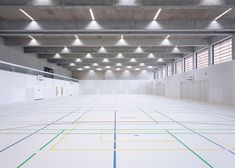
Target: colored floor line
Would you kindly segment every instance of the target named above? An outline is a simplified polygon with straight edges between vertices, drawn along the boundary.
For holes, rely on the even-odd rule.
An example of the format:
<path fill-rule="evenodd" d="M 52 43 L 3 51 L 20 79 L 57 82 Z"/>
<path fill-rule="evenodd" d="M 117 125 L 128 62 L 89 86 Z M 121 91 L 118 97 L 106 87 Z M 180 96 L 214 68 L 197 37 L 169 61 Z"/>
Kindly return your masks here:
<path fill-rule="evenodd" d="M 115 109 L 114 116 L 114 140 L 113 144 L 114 142 L 113 156 L 113 168 L 116 168 L 116 139 L 117 141 L 116 136 L 116 111 Z"/>
<path fill-rule="evenodd" d="M 209 141 L 217 146 L 218 146 L 228 152 L 234 155 L 235 155 L 235 152 L 232 151 L 223 146 L 212 140 L 199 133 L 192 129 L 177 121 L 176 121 L 173 119 L 163 114 L 162 113 L 155 110 L 153 111 L 158 112 L 156 113 L 160 114 L 165 117 L 171 120 L 172 121 L 174 121 L 176 123 L 189 130 L 203 138 Z"/>
<path fill-rule="evenodd" d="M 49 124 L 48 124 L 45 126 L 32 133 L 25 137 L 17 141 L 10 145 L 9 145 L 6 147 L 0 150 L 0 152 L 2 152 L 16 145 L 21 142 L 37 133 L 50 126 L 51 125 L 52 125 L 56 122 L 74 113 L 76 113 L 74 112 L 78 110 L 76 109 L 77 110 L 73 110 L 73 111 L 58 119 L 54 121 Z"/>
<path fill-rule="evenodd" d="M 201 160 L 208 166 L 211 168 L 215 168 L 211 165 L 204 159 L 189 147 L 174 135 L 170 132 L 167 130 L 166 130 L 169 134 L 170 135 L 183 145 L 185 147 L 195 155 Z"/>
<path fill-rule="evenodd" d="M 54 137 L 39 149 L 38 151 L 40 151 L 46 147 L 48 145 L 55 139 L 65 131 L 64 129 L 63 131 L 62 131 Z M 37 154 L 36 152 L 33 154 L 18 166 L 16 167 L 19 168 L 22 166 Z"/>
<path fill-rule="evenodd" d="M 81 118 L 82 117 L 87 113 L 91 111 L 93 108 L 92 106 L 91 108 L 89 108 L 85 113 L 84 111 L 83 115 L 79 116 L 77 119 L 72 122 L 72 124 L 73 124 L 80 120 Z M 79 123 L 80 123 L 80 122 L 79 121 Z"/>
<path fill-rule="evenodd" d="M 115 95 L 115 103 L 114 118 L 114 132 L 113 137 L 114 135 L 113 150 L 113 168 L 116 168 L 117 164 L 117 160 L 116 156 L 117 152 L 116 154 L 117 150 L 116 146 L 117 144 L 116 145 L 117 141 L 116 143 L 117 137 L 117 128 L 116 130 L 117 122 L 117 114 L 116 116 L 117 112 L 117 109 L 116 111 L 117 107 L 117 100 Z"/>
<path fill-rule="evenodd" d="M 43 146 L 38 150 L 40 151 L 46 147 L 48 145 L 55 139 L 65 131 L 66 130 L 62 130 L 61 132 L 49 141 Z"/>
<path fill-rule="evenodd" d="M 23 162 L 18 166 L 16 167 L 19 168 L 23 166 L 23 165 L 36 155 L 36 153 L 33 154 Z"/>
<path fill-rule="evenodd" d="M 76 113 L 76 112 L 79 108 L 83 108 L 84 107 L 81 107 L 77 108 L 71 112 L 56 120 L 48 124 L 32 133 L 25 137 L 15 142 L 10 145 L 9 145 L 6 147 L 0 150 L 0 153 L 14 146 L 28 138 L 34 135 L 35 134 L 36 134 L 41 131 L 57 122 L 74 113 Z M 95 98 L 94 100 L 96 100 Z M 93 102 L 92 100 L 91 102 Z"/>
<path fill-rule="evenodd" d="M 199 158 L 201 159 L 199 160 L 201 160 L 205 163 L 210 167 L 213 168 L 210 164 L 201 157 L 196 153 L 192 150 L 185 144 L 181 141 L 175 136 L 172 134 L 167 130 L 166 130 L 170 135 L 174 137 L 174 139 L 176 139 L 178 141 L 190 151 Z M 150 117 L 152 120 L 158 124 L 158 122 L 154 119 L 151 117 Z M 132 102 L 134 105 L 136 104 Z M 139 108 L 138 105 L 137 107 Z"/>
<path fill-rule="evenodd" d="M 94 107 L 91 108 L 84 113 L 77 119 L 75 120 L 76 122 L 75 126 L 68 130 L 68 132 L 66 132 L 62 138 L 58 140 L 58 142 L 53 145 L 50 149 L 51 150 L 55 150 L 55 147 L 67 137 L 80 123 L 80 122 L 86 118 L 84 118 L 81 120 L 80 119 L 85 116 L 89 111 L 90 113 L 90 110 Z"/>

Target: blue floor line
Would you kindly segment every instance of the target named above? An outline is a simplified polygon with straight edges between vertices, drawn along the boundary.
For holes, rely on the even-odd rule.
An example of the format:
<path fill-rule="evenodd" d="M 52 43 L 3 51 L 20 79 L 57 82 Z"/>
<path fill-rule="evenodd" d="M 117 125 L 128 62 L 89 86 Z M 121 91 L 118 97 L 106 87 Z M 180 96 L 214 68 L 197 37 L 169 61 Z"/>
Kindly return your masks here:
<path fill-rule="evenodd" d="M 116 111 L 115 109 L 114 118 L 114 147 L 113 160 L 113 168 L 116 168 Z"/>
<path fill-rule="evenodd" d="M 0 150 L 0 152 L 3 152 L 8 149 L 14 146 L 19 143 L 35 134 L 51 125 L 64 118 L 76 112 L 77 110 L 78 109 L 74 110 L 68 114 L 67 114 L 64 116 L 60 118 L 55 121 L 54 121 L 51 123 L 50 123 L 43 127 L 30 134 L 23 138 L 4 148 Z"/>

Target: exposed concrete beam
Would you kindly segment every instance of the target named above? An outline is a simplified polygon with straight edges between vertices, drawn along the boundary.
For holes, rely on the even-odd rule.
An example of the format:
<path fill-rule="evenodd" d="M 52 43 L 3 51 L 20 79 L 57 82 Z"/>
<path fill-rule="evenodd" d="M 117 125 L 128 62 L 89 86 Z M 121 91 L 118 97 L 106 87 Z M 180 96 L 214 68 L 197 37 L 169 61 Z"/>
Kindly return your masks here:
<path fill-rule="evenodd" d="M 100 47 L 68 47 L 65 51 L 65 48 L 63 47 L 24 47 L 24 52 L 27 53 L 49 54 L 64 53 L 78 53 L 82 54 L 93 53 L 99 53 Z M 164 47 L 141 47 L 142 51 L 139 53 L 154 53 L 152 54 L 159 53 L 193 53 L 194 51 L 194 47 L 172 47 L 166 46 Z M 127 46 L 123 47 L 105 47 L 106 51 L 107 52 L 100 52 L 104 55 L 108 53 L 118 54 L 119 53 L 125 54 L 129 53 L 131 54 L 135 53 L 137 48 L 135 47 L 130 47 Z"/>
<path fill-rule="evenodd" d="M 181 58 L 185 55 L 181 54 L 167 53 L 157 53 L 152 55 L 148 54 L 140 54 L 137 53 L 133 54 L 124 54 L 120 55 L 123 57 L 118 56 L 118 54 L 92 54 L 92 59 L 98 59 L 102 60 L 105 58 L 113 59 L 124 60 L 133 58 L 140 59 L 147 59 L 162 58 L 166 58 L 170 59 L 175 58 Z M 65 59 L 76 60 L 76 58 L 79 58 L 87 60 L 86 55 L 87 54 L 59 54 L 61 55 L 55 54 L 38 54 L 38 58 L 49 59 L 63 60 Z"/>
<path fill-rule="evenodd" d="M 220 21 L 205 21 L 193 20 L 189 21 L 181 20 L 175 20 L 171 21 L 166 21 L 98 21 L 100 22 L 92 21 L 38 21 L 40 22 L 33 21 L 0 21 L 0 35 L 13 34 L 76 34 L 132 34 L 130 33 L 141 34 L 199 34 L 228 34 L 235 33 L 235 22 L 227 21 L 228 20 Z"/>
<path fill-rule="evenodd" d="M 46 45 L 53 46 L 128 46 L 180 46 L 205 46 L 209 45 L 209 39 L 198 39 L 188 38 L 184 39 L 184 38 L 177 39 L 171 38 L 167 39 L 163 39 L 147 37 L 130 38 L 125 39 L 105 38 L 93 38 L 77 40 L 76 38 L 64 38 L 38 39 L 37 38 L 33 41 L 32 39 L 24 39 L 20 38 L 8 37 L 9 38 L 5 38 L 5 44 L 7 45 L 20 46 L 48 46 Z"/>
<path fill-rule="evenodd" d="M 235 5 L 235 1 L 233 0 L 222 0 L 218 1 L 214 0 L 166 0 L 116 0 L 98 0 L 94 1 L 86 0 L 81 0 L 77 1 L 73 0 L 19 0 L 1 0 L 0 3 L 1 6 L 25 6 L 23 7 L 32 6 L 37 6 L 48 7 L 50 6 L 59 7 L 90 6 L 149 6 L 147 5 L 162 7 L 160 8 L 171 7 L 175 7 L 173 8 L 180 7 L 193 7 L 191 6 L 197 7 L 210 6 L 208 7 L 221 6 L 228 6 Z"/>

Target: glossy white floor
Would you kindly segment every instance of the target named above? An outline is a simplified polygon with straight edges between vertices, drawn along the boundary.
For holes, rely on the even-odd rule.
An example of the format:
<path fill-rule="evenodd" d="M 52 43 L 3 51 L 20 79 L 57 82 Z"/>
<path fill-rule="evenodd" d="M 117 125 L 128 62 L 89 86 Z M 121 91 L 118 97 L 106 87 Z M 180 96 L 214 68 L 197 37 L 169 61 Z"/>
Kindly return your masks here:
<path fill-rule="evenodd" d="M 21 167 L 34 168 L 133 168 L 204 168 L 208 167 L 221 168 L 234 168 L 235 162 L 235 107 L 178 100 L 160 97 L 135 95 L 127 96 L 103 96 L 92 95 L 88 96 L 83 96 L 64 98 L 52 100 L 3 106 L 0 107 L 0 167 L 7 168 Z"/>

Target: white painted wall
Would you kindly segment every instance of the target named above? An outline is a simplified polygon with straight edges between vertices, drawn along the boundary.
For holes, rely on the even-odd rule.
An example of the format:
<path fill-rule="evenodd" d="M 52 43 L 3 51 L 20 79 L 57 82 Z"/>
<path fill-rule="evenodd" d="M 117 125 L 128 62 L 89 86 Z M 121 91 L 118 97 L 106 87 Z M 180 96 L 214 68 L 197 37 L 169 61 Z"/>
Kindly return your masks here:
<path fill-rule="evenodd" d="M 36 76 L 25 74 L 0 70 L 0 75 L 1 79 L 0 86 L 0 104 L 7 104 L 19 102 L 29 101 L 33 101 L 37 96 L 37 92 L 39 88 L 43 98 L 45 99 L 49 98 L 53 98 L 58 96 L 62 96 L 60 93 L 61 88 L 63 87 L 64 92 L 63 96 L 67 96 L 74 95 L 78 94 L 78 90 L 79 84 L 77 83 L 62 80 L 45 78 L 44 79 L 43 81 L 38 81 Z M 56 95 L 56 87 L 57 87 L 59 91 L 59 95 Z"/>
<path fill-rule="evenodd" d="M 154 78 L 153 71 L 141 70 L 143 71 L 133 71 L 129 70 L 119 71 L 115 71 L 110 70 L 104 71 L 95 71 L 89 70 L 91 71 L 73 72 L 73 77 L 79 79 L 80 84 L 79 88 L 80 90 L 80 94 L 153 94 L 153 85 L 154 83 L 153 76 Z"/>
<path fill-rule="evenodd" d="M 153 94 L 153 80 L 81 80 L 79 84 L 80 84 L 79 88 L 80 92 L 80 94 Z"/>
<path fill-rule="evenodd" d="M 224 63 L 215 65 L 205 68 L 183 73 L 178 75 L 174 75 L 170 77 L 167 77 L 163 79 L 159 79 L 155 81 L 157 83 L 155 84 L 160 83 L 165 85 L 165 96 L 175 97 L 179 98 L 181 96 L 180 85 L 181 82 L 185 82 L 189 76 L 194 76 L 194 80 L 208 80 L 209 82 L 209 102 L 213 102 L 227 104 L 235 104 L 235 61 L 231 61 Z"/>
<path fill-rule="evenodd" d="M 73 73 L 73 77 L 78 79 L 81 80 L 153 80 L 154 75 L 153 71 L 149 71 L 145 70 L 139 71 L 130 70 L 118 71 L 114 70 L 100 71 L 88 70 L 90 71 L 74 71 Z"/>

